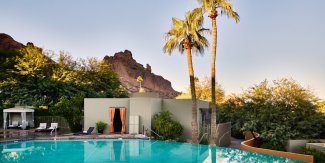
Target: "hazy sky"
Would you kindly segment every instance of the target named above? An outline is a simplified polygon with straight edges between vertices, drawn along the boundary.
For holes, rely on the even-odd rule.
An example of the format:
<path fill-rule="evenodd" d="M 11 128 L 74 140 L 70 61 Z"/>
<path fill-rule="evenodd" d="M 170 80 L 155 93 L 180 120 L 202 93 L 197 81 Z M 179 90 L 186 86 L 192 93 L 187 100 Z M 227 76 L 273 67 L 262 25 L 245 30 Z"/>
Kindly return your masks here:
<path fill-rule="evenodd" d="M 20 1 L 16 0 L 1 0 L 0 19 L 0 33 L 6 33 L 10 35 L 16 40 L 25 44 L 30 41 L 36 45 L 54 51 L 64 50 L 70 52 L 75 58 L 82 57 L 95 57 L 102 58 L 106 55 L 112 55 L 117 51 L 131 50 L 134 58 L 141 64 L 150 64 L 154 73 L 161 75 L 172 82 L 173 87 L 179 91 L 184 91 L 189 82 L 185 55 L 181 55 L 176 51 L 170 56 L 163 54 L 162 49 L 165 41 L 164 34 L 171 26 L 171 17 L 184 18 L 185 12 L 199 6 L 196 0 L 165 0 L 161 1 L 145 0 L 68 0 L 45 1 L 41 0 Z M 223 16 L 218 19 L 217 81 L 221 83 L 227 93 L 237 93 L 266 79 L 272 80 L 284 77 L 292 77 L 304 86 L 312 89 L 320 97 L 325 100 L 325 0 L 274 0 L 270 1 L 252 0 L 237 0 L 232 2 L 236 10 L 240 14 L 241 22 L 237 24 Z M 196 75 L 202 77 L 210 75 L 210 65 L 211 53 L 209 48 L 203 56 L 194 57 L 194 66 Z M 205 27 L 211 27 L 210 20 L 206 17 Z"/>

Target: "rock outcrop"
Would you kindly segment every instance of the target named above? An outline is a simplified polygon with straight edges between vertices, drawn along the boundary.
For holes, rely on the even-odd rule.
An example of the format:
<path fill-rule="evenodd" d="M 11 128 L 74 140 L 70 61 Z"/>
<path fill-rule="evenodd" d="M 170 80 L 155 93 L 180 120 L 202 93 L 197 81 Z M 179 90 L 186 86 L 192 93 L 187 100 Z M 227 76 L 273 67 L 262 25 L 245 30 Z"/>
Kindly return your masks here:
<path fill-rule="evenodd" d="M 0 49 L 5 50 L 17 50 L 23 47 L 24 47 L 24 45 L 16 41 L 10 36 L 6 34 L 2 33 L 0 33 Z"/>
<path fill-rule="evenodd" d="M 155 92 L 159 93 L 162 97 L 167 98 L 173 98 L 180 94 L 180 93 L 174 90 L 171 85 L 171 82 L 165 79 L 161 76 L 155 74 L 151 72 L 152 70 L 149 64 L 146 65 L 146 68 L 141 64 L 137 62 L 133 59 L 131 51 L 126 50 L 123 52 L 119 52 L 114 54 L 114 56 L 105 56 L 104 59 L 107 62 L 111 64 L 113 71 L 117 73 L 122 84 L 129 92 L 138 92 L 139 88 L 139 84 L 136 80 L 138 76 L 142 76 L 143 80 L 142 85 L 146 92 Z"/>

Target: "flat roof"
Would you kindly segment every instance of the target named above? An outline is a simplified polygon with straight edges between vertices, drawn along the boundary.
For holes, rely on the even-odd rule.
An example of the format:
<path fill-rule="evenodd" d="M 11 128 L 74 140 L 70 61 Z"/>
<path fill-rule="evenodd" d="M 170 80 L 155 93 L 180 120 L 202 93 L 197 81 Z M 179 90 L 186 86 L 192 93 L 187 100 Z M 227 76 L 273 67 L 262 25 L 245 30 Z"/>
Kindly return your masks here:
<path fill-rule="evenodd" d="M 26 106 L 27 107 L 22 106 L 18 106 L 13 108 L 4 109 L 3 112 L 34 112 L 34 109 L 31 109 L 34 107 Z"/>

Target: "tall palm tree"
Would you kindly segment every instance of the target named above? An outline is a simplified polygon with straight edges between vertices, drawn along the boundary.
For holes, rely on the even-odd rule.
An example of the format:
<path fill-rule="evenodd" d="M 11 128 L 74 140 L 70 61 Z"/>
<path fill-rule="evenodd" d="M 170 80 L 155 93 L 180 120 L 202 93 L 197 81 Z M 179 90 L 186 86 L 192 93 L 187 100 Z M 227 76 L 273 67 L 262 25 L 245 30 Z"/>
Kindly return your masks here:
<path fill-rule="evenodd" d="M 239 16 L 233 9 L 233 7 L 231 3 L 227 0 L 198 0 L 200 1 L 202 5 L 202 9 L 206 12 L 208 12 L 209 16 L 212 21 L 212 50 L 211 71 L 211 88 L 212 100 L 211 107 L 212 111 L 211 116 L 211 129 L 210 144 L 215 146 L 216 142 L 216 137 L 217 133 L 216 124 L 217 119 L 216 112 L 216 106 L 215 85 L 215 73 L 216 62 L 217 40 L 217 26 L 216 19 L 220 12 L 221 15 L 225 14 L 226 15 L 230 18 L 234 19 L 237 24 L 239 21 Z"/>
<path fill-rule="evenodd" d="M 197 8 L 192 11 L 186 12 L 185 20 L 181 20 L 176 18 L 172 18 L 173 27 L 166 33 L 167 41 L 163 48 L 164 52 L 170 55 L 177 47 L 181 54 L 183 54 L 185 50 L 187 57 L 188 68 L 190 79 L 190 84 L 192 100 L 192 143 L 199 143 L 198 140 L 199 139 L 197 119 L 197 102 L 196 97 L 194 73 L 192 61 L 192 51 L 197 52 L 202 54 L 204 52 L 204 48 L 208 46 L 208 40 L 203 36 L 203 32 L 209 29 L 202 28 L 203 22 L 202 8 Z"/>

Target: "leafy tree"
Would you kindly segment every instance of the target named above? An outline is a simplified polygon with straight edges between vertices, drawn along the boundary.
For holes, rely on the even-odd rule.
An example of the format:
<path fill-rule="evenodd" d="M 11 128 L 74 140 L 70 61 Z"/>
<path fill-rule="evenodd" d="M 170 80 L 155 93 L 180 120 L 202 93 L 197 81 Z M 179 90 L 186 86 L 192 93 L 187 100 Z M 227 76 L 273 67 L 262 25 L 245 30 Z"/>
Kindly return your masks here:
<path fill-rule="evenodd" d="M 211 107 L 212 111 L 211 118 L 211 129 L 210 144 L 216 144 L 216 137 L 217 133 L 216 124 L 216 96 L 215 90 L 216 92 L 215 85 L 215 75 L 217 44 L 217 28 L 216 19 L 219 13 L 222 15 L 224 14 L 233 19 L 238 23 L 239 21 L 239 15 L 234 11 L 231 3 L 227 0 L 199 0 L 199 2 L 201 2 L 203 10 L 208 12 L 210 19 L 211 17 L 212 25 L 212 49 L 211 70 L 211 87 L 212 103 Z"/>
<path fill-rule="evenodd" d="M 15 59 L 15 63 L 14 67 L 8 75 L 6 79 L 1 81 L 0 86 L 1 91 L 0 95 L 4 100 L 4 102 L 15 103 L 20 103 L 28 105 L 32 105 L 37 99 L 41 99 L 45 100 L 51 96 L 50 91 L 53 84 L 49 77 L 54 67 L 54 62 L 50 59 L 42 54 L 42 49 L 35 47 L 31 44 L 28 44 L 26 47 L 19 50 L 20 55 L 17 55 Z"/>
<path fill-rule="evenodd" d="M 324 113 L 325 115 L 325 101 L 322 101 L 317 104 L 318 108 L 318 111 Z"/>
<path fill-rule="evenodd" d="M 205 77 L 201 82 L 197 77 L 195 80 L 195 85 L 196 95 L 197 99 L 204 100 L 211 102 L 212 98 L 211 93 L 211 85 L 210 87 L 211 80 L 207 77 Z M 220 84 L 216 83 L 216 96 L 215 94 L 216 98 L 217 96 L 216 103 L 220 104 L 224 101 L 225 95 L 225 93 Z M 176 97 L 178 99 L 189 99 L 191 98 L 190 87 L 188 88 L 188 92 L 182 94 Z"/>
<path fill-rule="evenodd" d="M 4 108 L 17 103 L 36 106 L 44 105 L 48 106 L 51 111 L 53 107 L 54 109 L 52 113 L 56 113 L 60 115 L 69 115 L 65 118 L 72 118 L 71 120 L 67 119 L 71 124 L 71 130 L 80 129 L 76 123 L 79 122 L 80 125 L 79 116 L 82 113 L 79 98 L 84 97 L 128 97 L 127 93 L 121 85 L 116 74 L 111 69 L 108 63 L 93 58 L 74 60 L 69 54 L 61 51 L 57 63 L 49 56 L 52 55 L 31 44 L 27 44 L 25 48 L 20 49 L 17 53 L 0 50 L 1 53 L 4 53 L 4 58 L 0 58 L 4 62 L 0 64 L 0 67 L 6 68 L 6 71 L 0 73 L 1 80 L 0 81 L 0 108 Z M 59 107 L 63 107 L 62 111 L 55 112 Z M 78 108 L 72 107 L 74 102 Z"/>
<path fill-rule="evenodd" d="M 13 50 L 6 50 L 0 49 L 0 82 L 7 79 L 8 78 L 13 76 L 14 74 L 11 72 L 16 68 L 14 67 L 16 64 L 16 57 L 19 57 L 20 55 L 21 54 L 17 51 Z"/>
<path fill-rule="evenodd" d="M 84 100 L 85 96 L 82 94 L 76 94 L 70 99 L 66 98 L 68 97 L 63 97 L 59 99 L 59 102 L 54 105 L 52 109 L 50 109 L 51 113 L 55 115 L 59 115 L 66 118 L 67 121 L 72 132 L 74 132 L 81 131 L 82 127 L 81 125 L 82 115 L 83 117 Z"/>
<path fill-rule="evenodd" d="M 99 61 L 93 58 L 89 58 L 91 59 L 87 59 L 87 64 L 82 67 L 82 71 L 79 72 L 81 77 L 82 81 L 79 82 L 81 83 L 88 87 L 92 87 L 96 93 L 97 92 L 98 92 L 100 97 L 117 97 L 124 96 L 121 89 L 121 85 L 120 81 L 119 81 L 116 73 L 111 70 L 110 66 L 107 62 L 103 61 Z"/>
<path fill-rule="evenodd" d="M 192 11 L 189 11 L 186 13 L 185 20 L 181 20 L 176 18 L 172 18 L 173 25 L 171 29 L 166 33 L 168 39 L 166 43 L 163 48 L 163 52 L 170 54 L 177 48 L 182 53 L 186 51 L 188 67 L 190 82 L 192 101 L 192 143 L 198 143 L 199 139 L 197 117 L 197 104 L 195 86 L 193 65 L 192 62 L 192 51 L 198 52 L 202 54 L 204 50 L 204 47 L 208 47 L 208 42 L 206 38 L 201 34 L 208 29 L 202 28 L 203 22 L 202 8 L 197 8 Z"/>
<path fill-rule="evenodd" d="M 17 63 L 14 67 L 19 71 L 15 72 L 20 75 L 27 76 L 36 77 L 41 79 L 46 77 L 50 75 L 52 72 L 55 62 L 45 55 L 43 54 L 43 50 L 31 44 L 29 44 L 24 48 L 20 49 L 20 53 L 22 54 L 22 57 L 17 57 L 16 59 Z"/>

